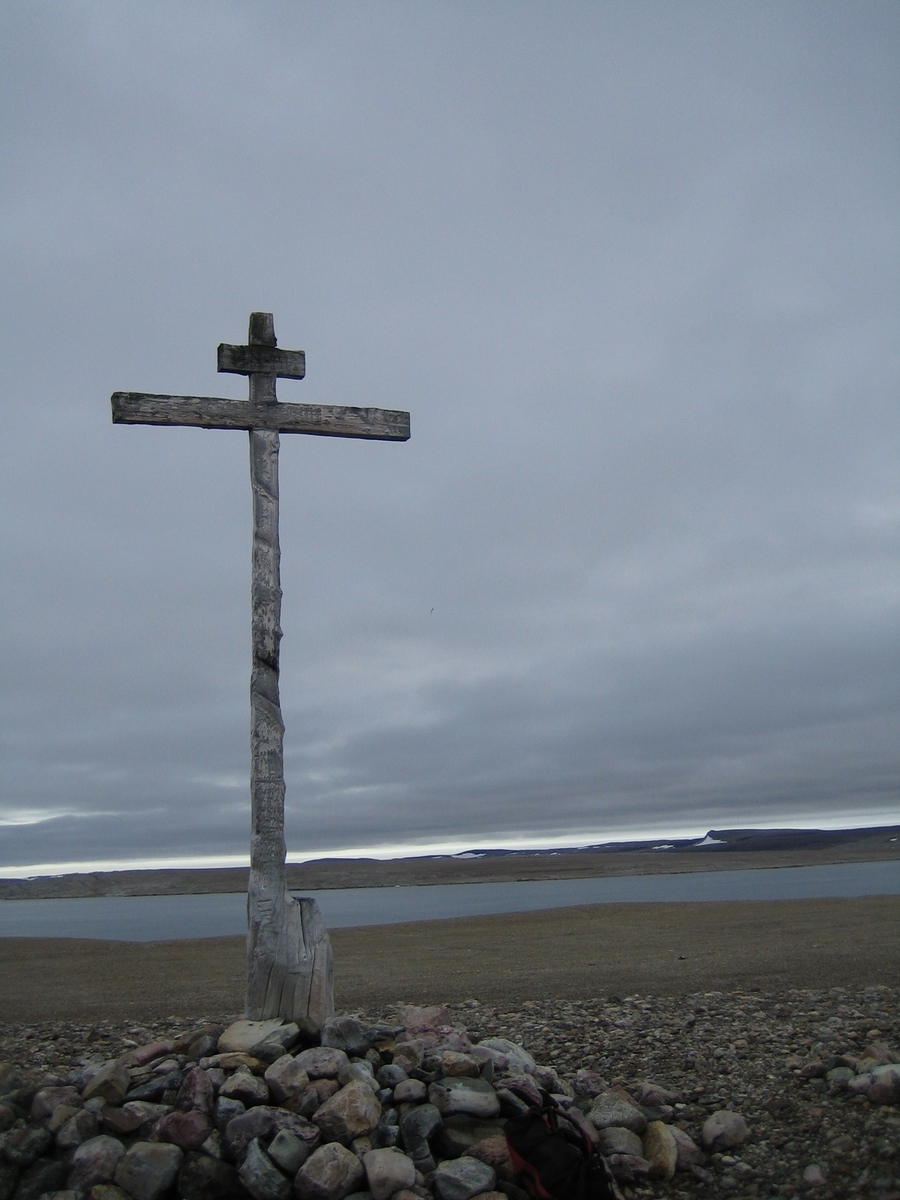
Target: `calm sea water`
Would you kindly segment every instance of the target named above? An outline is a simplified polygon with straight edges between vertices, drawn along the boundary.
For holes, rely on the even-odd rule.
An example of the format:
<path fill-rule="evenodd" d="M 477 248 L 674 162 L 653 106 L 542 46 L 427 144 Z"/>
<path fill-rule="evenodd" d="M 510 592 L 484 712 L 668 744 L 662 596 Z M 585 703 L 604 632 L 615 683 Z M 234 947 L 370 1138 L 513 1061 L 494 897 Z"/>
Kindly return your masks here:
<path fill-rule="evenodd" d="M 803 867 L 606 878 L 313 891 L 328 927 L 360 926 L 555 908 L 598 903 L 792 899 L 900 894 L 900 861 Z M 110 940 L 151 941 L 242 934 L 246 928 L 246 895 L 228 894 L 0 901 L 0 936 L 97 938 Z"/>

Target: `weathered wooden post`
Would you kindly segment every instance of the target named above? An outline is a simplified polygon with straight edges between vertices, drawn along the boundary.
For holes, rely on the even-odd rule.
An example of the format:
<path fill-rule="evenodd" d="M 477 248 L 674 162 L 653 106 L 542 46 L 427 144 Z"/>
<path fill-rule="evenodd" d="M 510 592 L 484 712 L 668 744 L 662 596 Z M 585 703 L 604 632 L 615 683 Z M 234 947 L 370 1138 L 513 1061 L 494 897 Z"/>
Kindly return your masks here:
<path fill-rule="evenodd" d="M 295 899 L 288 894 L 285 879 L 283 724 L 279 692 L 280 613 L 281 609 L 278 475 L 279 432 L 404 441 L 410 437 L 408 412 L 329 406 L 279 404 L 275 384 L 277 377 L 301 379 L 305 376 L 305 353 L 277 349 L 272 313 L 252 313 L 247 346 L 218 346 L 218 371 L 249 376 L 248 402 L 204 397 L 180 397 L 118 392 L 111 397 L 113 422 L 249 430 L 253 523 L 252 569 L 251 772 L 251 839 L 248 915 L 246 1015 L 252 1019 L 279 1017 L 291 1020 L 310 1019 L 320 1028 L 333 1012 L 332 957 L 330 943 L 314 899 Z"/>

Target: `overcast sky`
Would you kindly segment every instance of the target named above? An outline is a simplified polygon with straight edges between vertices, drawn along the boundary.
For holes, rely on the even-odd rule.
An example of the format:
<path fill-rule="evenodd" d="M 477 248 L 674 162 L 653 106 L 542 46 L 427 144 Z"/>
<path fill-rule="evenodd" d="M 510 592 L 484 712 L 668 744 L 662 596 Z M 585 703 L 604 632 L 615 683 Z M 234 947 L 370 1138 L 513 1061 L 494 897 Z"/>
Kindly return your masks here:
<path fill-rule="evenodd" d="M 273 311 L 280 346 L 307 352 L 307 379 L 279 383 L 280 399 L 409 409 L 413 436 L 406 445 L 284 435 L 281 452 L 287 837 L 292 858 L 337 850 L 571 844 L 739 826 L 872 824 L 897 820 L 900 807 L 900 336 L 900 8 L 896 3 L 384 2 L 8 0 L 0 12 L 2 231 L 3 794 L 0 803 L 0 867 L 247 857 L 250 501 L 246 434 L 111 425 L 112 390 L 242 397 L 247 381 L 215 373 L 217 343 L 245 343 L 250 310 Z"/>

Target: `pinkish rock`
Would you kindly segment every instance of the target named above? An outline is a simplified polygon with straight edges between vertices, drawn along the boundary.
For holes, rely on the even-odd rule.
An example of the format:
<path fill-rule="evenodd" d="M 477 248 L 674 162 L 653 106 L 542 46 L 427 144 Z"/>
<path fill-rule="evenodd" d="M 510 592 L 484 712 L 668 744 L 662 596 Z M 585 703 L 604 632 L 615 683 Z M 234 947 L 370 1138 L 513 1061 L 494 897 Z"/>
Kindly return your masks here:
<path fill-rule="evenodd" d="M 607 1157 L 607 1164 L 616 1180 L 629 1183 L 637 1182 L 648 1177 L 649 1165 L 643 1157 L 626 1154 L 612 1154 Z"/>
<path fill-rule="evenodd" d="M 541 1106 L 544 1102 L 539 1089 L 530 1075 L 521 1074 L 504 1078 L 502 1082 L 504 1089 L 512 1092 L 529 1105 Z"/>
<path fill-rule="evenodd" d="M 312 1080 L 307 1091 L 313 1091 L 318 1098 L 318 1105 L 323 1104 L 333 1096 L 340 1090 L 340 1086 L 336 1080 L 328 1078 Z"/>
<path fill-rule="evenodd" d="M 171 1111 L 170 1106 L 146 1101 L 126 1101 L 121 1111 L 132 1117 L 137 1117 L 141 1120 L 139 1128 L 143 1127 L 148 1133 L 160 1117 Z M 108 1110 L 103 1108 L 101 1115 L 106 1114 Z"/>
<path fill-rule="evenodd" d="M 124 1107 L 104 1106 L 100 1113 L 100 1119 L 105 1128 L 114 1134 L 122 1136 L 130 1134 L 135 1132 L 148 1122 L 147 1117 Z M 130 1102 L 129 1109 L 131 1104 L 138 1104 L 143 1102 Z"/>
<path fill-rule="evenodd" d="M 694 1165 L 701 1165 L 706 1161 L 706 1157 L 701 1149 L 691 1138 L 688 1134 L 677 1126 L 669 1126 L 675 1140 L 677 1149 L 677 1157 L 676 1170 L 683 1171 L 690 1171 Z"/>
<path fill-rule="evenodd" d="M 176 1111 L 161 1117 L 155 1126 L 153 1136 L 155 1140 L 173 1144 L 184 1150 L 196 1150 L 205 1142 L 211 1131 L 211 1124 L 207 1114 L 197 1109 L 193 1109 L 187 1112 Z"/>
<path fill-rule="evenodd" d="M 654 1108 L 670 1107 L 681 1101 L 681 1095 L 667 1089 L 663 1085 L 648 1081 L 642 1083 L 637 1090 L 636 1099 L 643 1106 Z"/>
<path fill-rule="evenodd" d="M 207 1071 L 199 1067 L 195 1067 L 188 1071 L 177 1094 L 175 1104 L 176 1108 L 185 1111 L 196 1109 L 208 1115 L 212 1113 L 214 1101 L 214 1094 L 212 1082 Z"/>
<path fill-rule="evenodd" d="M 422 1007 L 410 1005 L 403 1005 L 400 1009 L 400 1021 L 407 1032 L 413 1032 L 419 1030 L 432 1030 L 438 1027 L 451 1025 L 451 1017 L 448 1009 L 443 1006 L 434 1006 Z"/>
<path fill-rule="evenodd" d="M 124 1058 L 127 1065 L 137 1067 L 143 1066 L 165 1055 L 171 1054 L 175 1046 L 174 1042 L 168 1039 L 153 1042 L 131 1050 Z"/>
<path fill-rule="evenodd" d="M 62 1104 L 77 1108 L 81 1108 L 82 1100 L 76 1088 L 68 1086 L 42 1088 L 35 1095 L 30 1108 L 30 1115 L 33 1120 L 43 1120 L 51 1116 L 58 1106 Z"/>

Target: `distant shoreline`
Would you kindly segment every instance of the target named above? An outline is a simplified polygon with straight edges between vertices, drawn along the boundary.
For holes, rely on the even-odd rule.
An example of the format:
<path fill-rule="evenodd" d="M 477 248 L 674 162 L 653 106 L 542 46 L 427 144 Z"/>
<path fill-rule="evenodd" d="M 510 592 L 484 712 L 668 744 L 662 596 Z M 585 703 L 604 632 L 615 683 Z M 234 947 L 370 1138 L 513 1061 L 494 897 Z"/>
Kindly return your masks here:
<path fill-rule="evenodd" d="M 545 852 L 482 852 L 480 857 L 435 856 L 389 860 L 355 859 L 323 859 L 287 866 L 287 881 L 290 891 L 569 879 L 781 868 L 900 859 L 900 826 L 836 831 L 724 831 L 715 835 L 716 841 L 703 847 L 682 843 L 670 850 L 654 850 L 652 841 L 584 850 Z M 228 893 L 247 891 L 248 868 L 208 868 L 196 869 L 129 870 L 0 880 L 0 900 Z"/>

